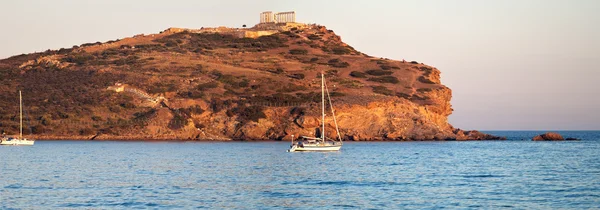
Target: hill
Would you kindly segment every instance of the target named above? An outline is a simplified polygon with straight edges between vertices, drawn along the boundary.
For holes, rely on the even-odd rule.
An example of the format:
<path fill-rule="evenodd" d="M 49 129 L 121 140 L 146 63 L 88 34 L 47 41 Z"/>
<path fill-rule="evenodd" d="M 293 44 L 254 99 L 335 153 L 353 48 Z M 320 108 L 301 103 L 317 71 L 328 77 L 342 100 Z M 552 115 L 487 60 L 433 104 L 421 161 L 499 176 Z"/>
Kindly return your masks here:
<path fill-rule="evenodd" d="M 267 139 L 288 140 L 290 135 L 314 136 L 320 123 L 320 73 L 325 72 L 342 135 L 347 140 L 447 140 L 492 139 L 497 137 L 453 128 L 446 120 L 451 113 L 451 90 L 440 83 L 440 70 L 415 61 L 407 62 L 372 57 L 358 51 L 346 44 L 332 31 L 321 25 L 288 24 L 261 24 L 249 29 L 216 28 L 188 29 L 170 28 L 158 34 L 140 35 L 113 41 L 84 44 L 70 48 L 15 56 L 0 61 L 0 115 L 0 129 L 11 135 L 18 132 L 18 101 L 17 90 L 23 90 L 28 126 L 24 131 L 39 139 L 202 139 L 227 140 L 234 139 L 257 140 Z M 326 118 L 328 133 L 333 134 L 333 121 Z"/>

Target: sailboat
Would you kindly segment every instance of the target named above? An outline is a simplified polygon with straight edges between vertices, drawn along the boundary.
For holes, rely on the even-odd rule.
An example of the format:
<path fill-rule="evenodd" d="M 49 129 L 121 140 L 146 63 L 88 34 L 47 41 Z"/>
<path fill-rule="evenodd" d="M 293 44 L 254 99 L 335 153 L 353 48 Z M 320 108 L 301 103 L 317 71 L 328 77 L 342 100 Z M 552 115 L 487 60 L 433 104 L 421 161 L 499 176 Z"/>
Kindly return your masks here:
<path fill-rule="evenodd" d="M 322 94 L 322 128 L 320 137 L 310 137 L 302 136 L 298 141 L 294 141 L 293 135 L 290 148 L 287 152 L 304 151 L 339 151 L 343 145 L 340 133 L 338 127 L 330 95 L 325 82 L 325 77 L 323 73 L 321 73 L 322 85 L 321 84 Z M 329 102 L 332 114 L 336 129 L 338 140 L 328 139 L 325 134 L 325 95 L 326 93 Z"/>
<path fill-rule="evenodd" d="M 25 145 L 30 146 L 34 145 L 34 140 L 29 140 L 25 138 L 23 138 L 23 115 L 22 96 L 21 91 L 19 91 L 20 109 L 20 131 L 19 138 L 9 137 L 2 137 L 2 139 L 0 139 L 0 145 Z"/>

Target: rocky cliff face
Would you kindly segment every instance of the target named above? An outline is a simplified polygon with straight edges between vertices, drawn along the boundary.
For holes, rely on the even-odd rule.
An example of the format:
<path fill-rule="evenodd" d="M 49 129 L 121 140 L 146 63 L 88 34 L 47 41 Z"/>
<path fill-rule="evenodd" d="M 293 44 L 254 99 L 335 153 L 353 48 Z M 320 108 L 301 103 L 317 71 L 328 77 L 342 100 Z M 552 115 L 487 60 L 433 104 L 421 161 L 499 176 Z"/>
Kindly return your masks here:
<path fill-rule="evenodd" d="M 439 69 L 416 62 L 405 62 L 372 57 L 359 52 L 346 44 L 332 31 L 316 24 L 284 29 L 274 34 L 251 38 L 217 33 L 195 32 L 191 30 L 166 30 L 159 34 L 142 35 L 104 43 L 93 43 L 55 51 L 17 56 L 0 61 L 0 79 L 5 86 L 0 87 L 1 106 L 6 108 L 0 111 L 0 129 L 14 134 L 18 128 L 15 119 L 17 113 L 15 89 L 23 89 L 30 116 L 31 132 L 36 138 L 115 139 L 205 139 L 222 140 L 243 139 L 248 140 L 289 139 L 291 135 L 315 136 L 321 124 L 320 85 L 320 74 L 324 73 L 332 99 L 342 138 L 348 140 L 452 140 L 498 139 L 492 136 L 453 128 L 446 119 L 452 113 L 450 89 L 441 84 Z M 334 138 L 336 133 L 331 113 L 325 121 L 327 135 Z"/>

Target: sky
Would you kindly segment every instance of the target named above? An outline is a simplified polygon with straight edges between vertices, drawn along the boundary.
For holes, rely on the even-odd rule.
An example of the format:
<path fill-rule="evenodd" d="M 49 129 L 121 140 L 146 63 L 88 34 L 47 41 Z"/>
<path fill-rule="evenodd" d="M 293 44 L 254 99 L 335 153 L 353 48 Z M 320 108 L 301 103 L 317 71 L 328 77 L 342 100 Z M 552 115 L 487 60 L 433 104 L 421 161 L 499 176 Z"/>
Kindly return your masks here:
<path fill-rule="evenodd" d="M 369 55 L 399 60 L 415 60 L 438 68 L 442 73 L 442 83 L 453 90 L 452 104 L 455 112 L 448 119 L 457 128 L 484 130 L 600 130 L 600 67 L 600 0 L 372 0 L 368 1 L 360 0 L 223 0 L 219 1 L 179 0 L 162 1 L 148 0 L 2 0 L 0 6 L 0 59 L 24 53 L 71 47 L 79 44 L 123 38 L 142 33 L 151 34 L 172 27 L 196 28 L 221 26 L 236 27 L 258 24 L 260 11 L 296 11 L 297 22 L 316 23 L 332 29 L 354 48 Z"/>

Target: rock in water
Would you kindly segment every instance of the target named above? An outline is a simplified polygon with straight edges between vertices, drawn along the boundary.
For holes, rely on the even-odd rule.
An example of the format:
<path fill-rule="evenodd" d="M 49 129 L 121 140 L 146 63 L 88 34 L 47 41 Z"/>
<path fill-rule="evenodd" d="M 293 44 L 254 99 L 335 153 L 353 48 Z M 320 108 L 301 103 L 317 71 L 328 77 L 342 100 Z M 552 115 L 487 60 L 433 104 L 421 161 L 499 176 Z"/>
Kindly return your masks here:
<path fill-rule="evenodd" d="M 564 139 L 560 134 L 552 132 L 547 132 L 547 133 L 533 137 L 532 141 L 551 141 L 564 140 Z"/>

